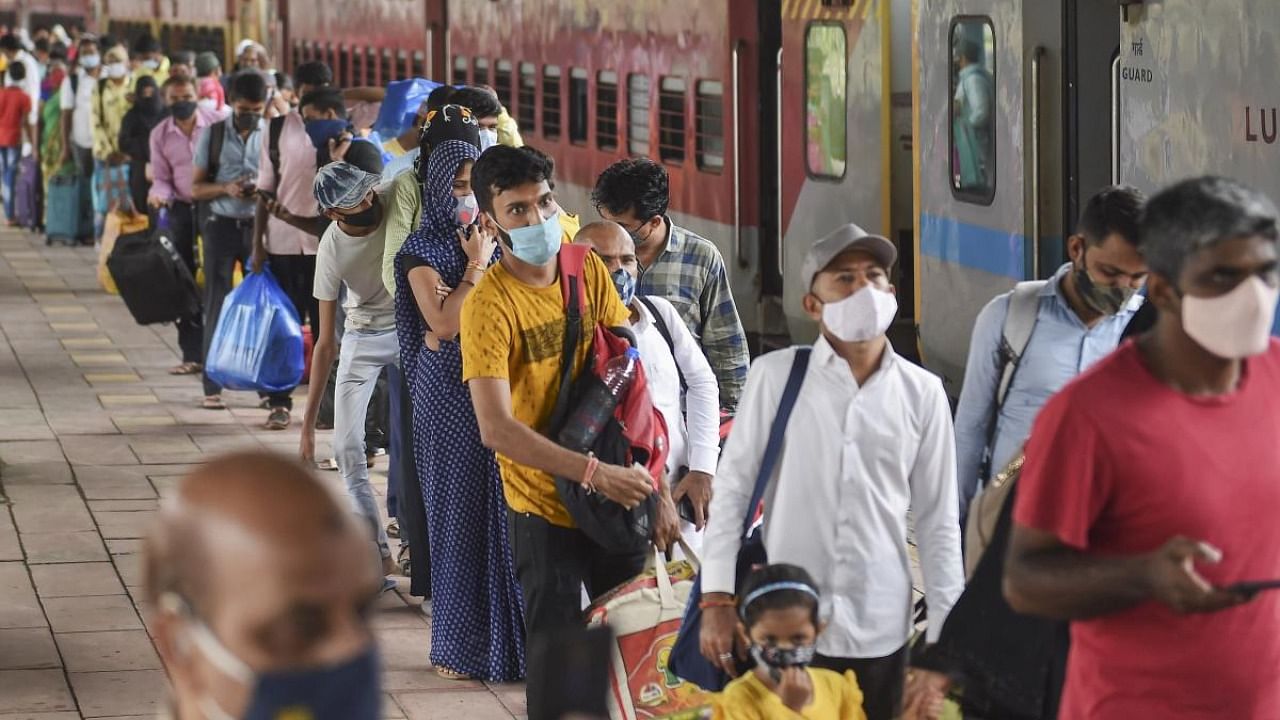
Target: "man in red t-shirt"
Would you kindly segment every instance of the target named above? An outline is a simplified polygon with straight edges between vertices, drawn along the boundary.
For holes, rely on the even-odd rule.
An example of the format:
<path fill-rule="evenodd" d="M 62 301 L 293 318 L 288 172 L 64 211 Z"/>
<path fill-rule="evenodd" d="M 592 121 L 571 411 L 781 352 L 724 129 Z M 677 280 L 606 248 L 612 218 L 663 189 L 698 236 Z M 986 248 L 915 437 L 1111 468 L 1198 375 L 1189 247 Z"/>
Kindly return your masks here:
<path fill-rule="evenodd" d="M 1124 345 L 1051 399 L 1033 426 L 1017 496 L 1005 580 L 1005 598 L 1020 612 L 1071 620 L 1072 643 L 1060 716 L 1064 720 L 1210 719 L 1259 720 L 1280 717 L 1280 593 L 1243 591 L 1235 583 L 1280 579 L 1280 344 L 1269 337 L 1279 291 L 1276 208 L 1264 196 L 1231 180 L 1203 178 L 1177 184 L 1149 201 L 1140 228 L 1140 248 L 1151 269 L 1147 296 L 1159 312 L 1154 329 Z"/>
<path fill-rule="evenodd" d="M 5 72 L 9 83 L 0 90 L 0 177 L 3 181 L 5 215 L 9 225 L 15 225 L 14 206 L 14 186 L 24 141 L 29 142 L 34 150 L 38 144 L 33 132 L 34 127 L 26 122 L 31 109 L 31 100 L 22 87 L 26 74 L 26 66 L 20 62 L 11 62 Z"/>

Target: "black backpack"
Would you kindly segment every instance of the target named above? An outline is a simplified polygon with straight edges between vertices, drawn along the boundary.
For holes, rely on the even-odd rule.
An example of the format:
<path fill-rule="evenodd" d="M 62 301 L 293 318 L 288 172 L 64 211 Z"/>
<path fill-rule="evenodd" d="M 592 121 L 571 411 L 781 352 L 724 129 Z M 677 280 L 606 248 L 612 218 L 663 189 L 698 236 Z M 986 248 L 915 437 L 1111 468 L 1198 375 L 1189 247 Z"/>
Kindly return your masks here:
<path fill-rule="evenodd" d="M 193 277 L 164 230 L 144 230 L 120 236 L 107 260 L 107 266 L 127 307 L 139 325 L 171 322 L 200 313 L 200 296 Z"/>

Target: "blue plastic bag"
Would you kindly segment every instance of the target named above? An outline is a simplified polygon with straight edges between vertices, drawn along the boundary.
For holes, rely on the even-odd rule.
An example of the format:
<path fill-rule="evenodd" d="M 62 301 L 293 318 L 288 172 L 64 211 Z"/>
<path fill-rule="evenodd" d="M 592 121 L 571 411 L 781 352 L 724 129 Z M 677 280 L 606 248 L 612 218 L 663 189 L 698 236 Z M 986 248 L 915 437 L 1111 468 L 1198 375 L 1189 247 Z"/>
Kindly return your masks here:
<path fill-rule="evenodd" d="M 372 130 L 384 138 L 397 138 L 412 126 L 418 109 L 432 91 L 442 84 L 419 77 L 404 80 L 391 82 L 387 87 L 385 95 L 380 107 L 379 114 Z"/>
<path fill-rule="evenodd" d="M 303 373 L 303 339 L 299 320 L 292 302 L 283 291 L 269 271 L 250 273 L 225 299 L 206 360 L 206 372 L 215 383 L 227 389 L 278 392 L 290 390 L 298 385 Z"/>

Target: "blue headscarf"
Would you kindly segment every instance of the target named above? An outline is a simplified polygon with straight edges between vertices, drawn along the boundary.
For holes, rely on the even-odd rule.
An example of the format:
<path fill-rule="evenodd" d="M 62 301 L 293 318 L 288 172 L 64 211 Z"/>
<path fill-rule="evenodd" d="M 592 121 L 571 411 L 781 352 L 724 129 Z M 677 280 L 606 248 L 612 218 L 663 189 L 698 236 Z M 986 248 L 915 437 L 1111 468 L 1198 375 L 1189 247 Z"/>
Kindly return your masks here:
<path fill-rule="evenodd" d="M 460 281 L 466 262 L 457 234 L 459 226 L 456 219 L 457 198 L 453 195 L 453 182 L 462 163 L 476 160 L 481 152 L 477 146 L 466 141 L 448 140 L 433 148 L 428 159 L 423 185 L 422 215 L 419 227 L 409 235 L 395 259 L 397 328 L 401 346 L 401 355 L 406 374 L 412 377 L 411 363 L 415 362 L 423 343 L 423 336 L 428 327 L 413 296 L 405 267 L 405 257 L 417 257 L 435 269 L 446 283 L 453 287 Z"/>

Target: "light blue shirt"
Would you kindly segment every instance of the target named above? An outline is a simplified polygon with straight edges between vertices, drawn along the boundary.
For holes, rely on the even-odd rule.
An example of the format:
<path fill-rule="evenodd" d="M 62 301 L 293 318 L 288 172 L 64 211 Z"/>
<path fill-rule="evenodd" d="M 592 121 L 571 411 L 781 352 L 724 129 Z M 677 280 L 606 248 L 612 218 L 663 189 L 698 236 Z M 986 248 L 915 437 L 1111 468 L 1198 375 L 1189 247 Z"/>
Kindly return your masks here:
<path fill-rule="evenodd" d="M 217 175 L 209 182 L 224 183 L 250 176 L 256 184 L 262 137 L 265 121 L 260 121 L 257 127 L 244 140 L 234 127 L 234 112 L 224 120 L 225 134 L 221 150 Z M 253 197 L 242 199 L 221 196 L 210 202 L 213 213 L 219 216 L 238 219 L 246 219 L 254 217 L 257 202 Z M 216 125 L 211 125 L 201 135 L 197 143 L 193 163 L 196 168 L 208 168 L 208 158 L 211 139 L 211 129 Z"/>
<path fill-rule="evenodd" d="M 1061 293 L 1060 282 L 1072 268 L 1070 262 L 1059 269 L 1040 292 L 1037 321 L 999 413 L 996 418 L 996 394 L 1001 377 L 998 355 L 1012 292 L 997 296 L 980 312 L 975 323 L 955 423 L 961 518 L 966 516 L 968 505 L 985 479 L 979 477 L 992 422 L 996 423 L 991 467 L 994 475 L 1012 460 L 1030 434 L 1034 420 L 1049 398 L 1067 383 L 1117 347 L 1125 327 L 1144 300 L 1137 294 L 1119 314 L 1101 319 L 1091 328 L 1085 325 Z"/>
<path fill-rule="evenodd" d="M 412 170 L 416 161 L 420 153 L 420 148 L 415 147 L 386 163 L 381 176 L 382 182 L 387 183 L 393 181 L 398 174 Z"/>

